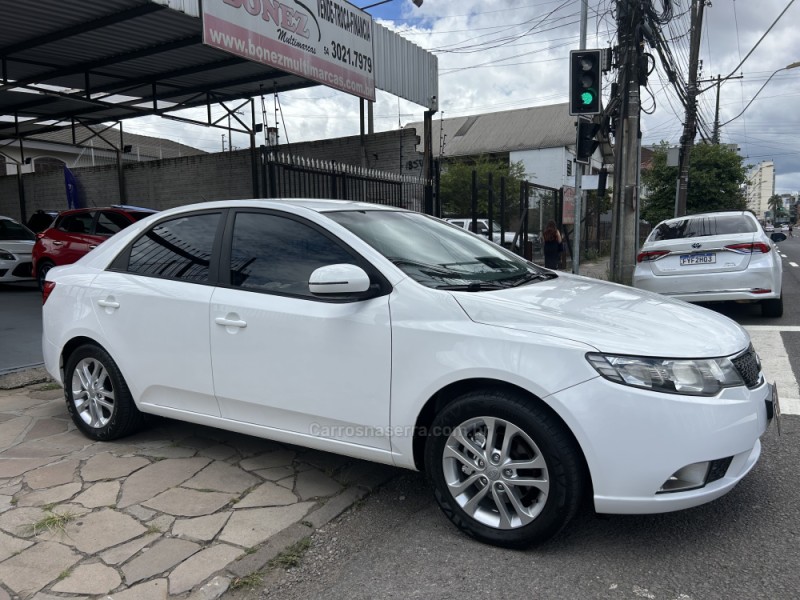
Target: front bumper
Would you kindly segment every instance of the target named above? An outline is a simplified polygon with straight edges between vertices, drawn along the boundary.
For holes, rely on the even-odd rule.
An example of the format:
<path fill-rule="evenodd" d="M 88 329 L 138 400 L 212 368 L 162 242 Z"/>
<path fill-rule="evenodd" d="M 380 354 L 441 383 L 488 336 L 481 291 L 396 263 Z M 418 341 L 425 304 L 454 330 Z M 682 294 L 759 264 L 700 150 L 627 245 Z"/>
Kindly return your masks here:
<path fill-rule="evenodd" d="M 634 514 L 661 513 L 693 507 L 716 499 L 732 489 L 756 464 L 761 452 L 760 437 L 768 426 L 768 403 L 772 398 L 772 385 L 764 383 L 753 389 L 742 387 L 726 389 L 716 397 L 694 397 L 652 392 L 613 383 L 600 377 L 547 398 L 565 418 L 582 447 L 591 475 L 596 510 L 601 513 Z M 675 473 L 692 465 L 706 462 L 728 466 L 693 489 L 670 492 L 660 491 Z"/>

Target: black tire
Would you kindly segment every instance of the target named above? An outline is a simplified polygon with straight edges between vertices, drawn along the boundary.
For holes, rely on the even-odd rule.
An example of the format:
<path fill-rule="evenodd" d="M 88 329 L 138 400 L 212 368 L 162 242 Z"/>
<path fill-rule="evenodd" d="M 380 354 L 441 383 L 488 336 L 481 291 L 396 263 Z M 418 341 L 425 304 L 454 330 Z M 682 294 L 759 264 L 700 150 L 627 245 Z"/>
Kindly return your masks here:
<path fill-rule="evenodd" d="M 37 267 L 37 272 L 36 274 L 38 286 L 41 292 L 44 288 L 44 283 L 46 279 L 46 275 L 53 266 L 55 266 L 54 263 L 48 260 L 43 260 Z"/>
<path fill-rule="evenodd" d="M 425 445 L 425 468 L 439 506 L 448 518 L 462 531 L 482 542 L 509 548 L 523 548 L 542 543 L 559 533 L 574 516 L 584 497 L 587 478 L 581 453 L 574 439 L 557 418 L 533 400 L 503 391 L 485 390 L 469 393 L 448 405 L 436 417 Z M 452 444 L 459 442 L 450 434 L 459 428 L 470 441 L 480 443 L 480 421 L 485 418 L 496 419 L 495 424 L 506 423 L 496 429 L 496 438 L 515 427 L 521 432 L 512 434 L 508 459 L 516 461 L 538 459 L 544 461 L 544 469 L 504 469 L 503 464 L 514 465 L 503 457 L 499 465 L 491 465 L 487 453 L 484 468 L 472 470 L 463 466 L 463 461 L 452 458 Z M 514 479 L 526 477 L 548 481 L 548 490 L 542 491 L 538 487 L 513 484 Z M 510 527 L 503 528 L 500 505 L 513 512 L 507 523 Z M 485 495 L 471 508 L 480 507 L 471 514 L 463 506 L 470 508 L 469 495 L 473 501 L 482 491 Z M 463 487 L 463 492 L 457 497 L 451 491 L 448 480 Z M 475 483 L 466 487 L 463 483 L 476 477 Z M 483 438 L 483 450 L 487 451 L 488 439 Z M 510 494 L 514 495 L 519 504 L 511 503 Z M 513 525 L 512 518 L 518 518 L 518 524 Z M 476 466 L 481 462 L 472 455 Z M 528 523 L 519 518 L 523 514 Z M 497 523 L 486 522 L 497 518 Z"/>
<path fill-rule="evenodd" d="M 69 356 L 64 373 L 64 390 L 68 411 L 74 423 L 90 439 L 105 441 L 116 439 L 134 433 L 143 423 L 143 415 L 136 407 L 128 387 L 116 364 L 106 351 L 94 345 L 88 344 L 79 347 Z"/>
<path fill-rule="evenodd" d="M 772 318 L 780 318 L 783 314 L 783 303 L 782 295 L 777 299 L 761 300 L 761 311 L 763 317 Z"/>

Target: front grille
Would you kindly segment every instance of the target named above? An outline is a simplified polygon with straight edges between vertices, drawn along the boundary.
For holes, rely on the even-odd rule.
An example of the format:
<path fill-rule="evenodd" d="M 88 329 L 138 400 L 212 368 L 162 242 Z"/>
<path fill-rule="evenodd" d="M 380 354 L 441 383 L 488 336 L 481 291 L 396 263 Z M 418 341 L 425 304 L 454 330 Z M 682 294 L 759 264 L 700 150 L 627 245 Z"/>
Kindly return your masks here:
<path fill-rule="evenodd" d="M 706 484 L 716 481 L 724 477 L 733 459 L 733 456 L 722 459 L 711 461 L 708 473 L 706 480 Z"/>
<path fill-rule="evenodd" d="M 761 382 L 761 365 L 757 355 L 752 345 L 746 351 L 732 359 L 733 364 L 748 388 L 756 388 Z"/>

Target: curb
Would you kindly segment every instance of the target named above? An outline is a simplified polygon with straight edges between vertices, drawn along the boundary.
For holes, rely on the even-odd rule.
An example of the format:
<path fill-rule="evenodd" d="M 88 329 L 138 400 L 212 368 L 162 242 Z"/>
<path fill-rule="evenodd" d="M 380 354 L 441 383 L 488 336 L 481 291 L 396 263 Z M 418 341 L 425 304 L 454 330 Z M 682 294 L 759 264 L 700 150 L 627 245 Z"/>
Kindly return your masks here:
<path fill-rule="evenodd" d="M 7 390 L 25 387 L 29 385 L 51 381 L 52 379 L 43 366 L 34 366 L 32 367 L 25 367 L 6 373 L 0 375 L 0 390 Z"/>

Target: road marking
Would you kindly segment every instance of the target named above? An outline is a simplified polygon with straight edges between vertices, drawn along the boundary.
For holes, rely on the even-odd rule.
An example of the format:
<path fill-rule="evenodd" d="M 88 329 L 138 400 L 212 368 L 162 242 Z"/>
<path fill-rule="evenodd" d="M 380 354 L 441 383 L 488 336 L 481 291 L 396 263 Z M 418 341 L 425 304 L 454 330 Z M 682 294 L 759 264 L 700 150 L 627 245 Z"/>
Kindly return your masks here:
<path fill-rule="evenodd" d="M 755 331 L 788 332 L 800 332 L 800 326 L 781 326 L 759 325 L 745 325 L 744 327 L 747 331 L 751 332 Z"/>
<path fill-rule="evenodd" d="M 794 262 L 790 262 L 789 264 L 793 267 L 797 268 L 799 265 L 798 264 Z"/>
<path fill-rule="evenodd" d="M 750 334 L 753 344 L 761 359 L 764 374 L 768 381 L 776 383 L 780 399 L 781 412 L 785 414 L 800 415 L 800 388 L 793 372 L 785 346 L 778 331 L 800 331 L 800 327 L 795 326 L 791 327 L 747 326 L 746 328 Z"/>

